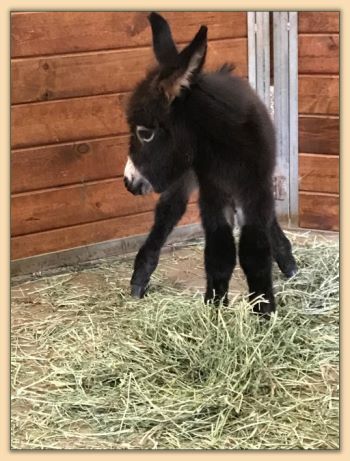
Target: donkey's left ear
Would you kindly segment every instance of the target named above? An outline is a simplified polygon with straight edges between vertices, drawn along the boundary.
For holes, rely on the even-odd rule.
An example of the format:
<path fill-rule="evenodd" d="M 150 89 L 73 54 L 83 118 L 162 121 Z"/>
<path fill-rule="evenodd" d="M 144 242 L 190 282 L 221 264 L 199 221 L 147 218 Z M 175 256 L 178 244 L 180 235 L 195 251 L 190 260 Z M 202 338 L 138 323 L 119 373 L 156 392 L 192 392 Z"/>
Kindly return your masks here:
<path fill-rule="evenodd" d="M 177 58 L 178 54 L 177 49 L 173 40 L 171 32 L 169 25 L 165 19 L 160 15 L 153 12 L 148 17 L 152 29 L 153 45 L 153 49 L 156 57 L 160 65 L 164 66 L 173 64 Z"/>
<path fill-rule="evenodd" d="M 188 46 L 184 48 L 178 56 L 177 66 L 164 74 L 163 75 L 163 79 L 161 76 L 160 86 L 163 90 L 170 101 L 177 97 L 181 93 L 181 89 L 185 87 L 189 87 L 194 77 L 201 69 L 204 65 L 207 47 L 207 26 L 201 26 L 201 27 L 192 41 Z"/>

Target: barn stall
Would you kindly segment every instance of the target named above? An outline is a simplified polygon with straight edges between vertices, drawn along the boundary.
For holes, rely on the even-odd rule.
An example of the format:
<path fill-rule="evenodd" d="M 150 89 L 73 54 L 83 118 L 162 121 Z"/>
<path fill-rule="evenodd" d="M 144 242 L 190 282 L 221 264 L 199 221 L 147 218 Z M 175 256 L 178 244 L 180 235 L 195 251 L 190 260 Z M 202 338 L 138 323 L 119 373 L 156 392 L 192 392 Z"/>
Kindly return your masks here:
<path fill-rule="evenodd" d="M 250 316 L 244 279 L 238 267 L 231 283 L 231 305 L 215 314 L 204 306 L 200 294 L 203 289 L 202 235 L 195 193 L 185 215 L 170 238 L 148 296 L 140 302 L 128 296 L 133 256 L 152 224 L 156 196 L 134 197 L 125 190 L 122 177 L 127 154 L 128 134 L 124 111 L 130 92 L 154 61 L 146 12 L 12 12 L 11 17 L 11 196 L 12 322 L 12 447 L 19 448 L 338 448 L 338 234 L 339 224 L 339 12 L 166 12 L 176 42 L 182 46 L 189 42 L 201 23 L 210 28 L 206 69 L 215 69 L 227 60 L 236 63 L 235 73 L 248 80 L 269 107 L 276 126 L 278 159 L 275 178 L 275 198 L 280 219 L 293 243 L 300 270 L 297 276 L 287 282 L 276 272 L 275 288 L 279 311 L 272 325 L 261 331 L 260 323 Z"/>

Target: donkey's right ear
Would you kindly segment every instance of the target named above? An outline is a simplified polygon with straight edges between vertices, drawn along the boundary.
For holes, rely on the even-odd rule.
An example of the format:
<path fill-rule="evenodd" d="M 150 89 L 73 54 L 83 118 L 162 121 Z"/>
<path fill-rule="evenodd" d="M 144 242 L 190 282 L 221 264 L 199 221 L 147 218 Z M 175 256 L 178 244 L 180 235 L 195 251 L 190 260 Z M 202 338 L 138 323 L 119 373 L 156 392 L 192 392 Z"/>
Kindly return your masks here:
<path fill-rule="evenodd" d="M 148 17 L 152 29 L 153 45 L 154 52 L 157 59 L 160 64 L 164 66 L 173 64 L 176 60 L 178 55 L 177 49 L 173 40 L 170 28 L 166 20 L 160 15 L 156 13 L 152 12 Z"/>

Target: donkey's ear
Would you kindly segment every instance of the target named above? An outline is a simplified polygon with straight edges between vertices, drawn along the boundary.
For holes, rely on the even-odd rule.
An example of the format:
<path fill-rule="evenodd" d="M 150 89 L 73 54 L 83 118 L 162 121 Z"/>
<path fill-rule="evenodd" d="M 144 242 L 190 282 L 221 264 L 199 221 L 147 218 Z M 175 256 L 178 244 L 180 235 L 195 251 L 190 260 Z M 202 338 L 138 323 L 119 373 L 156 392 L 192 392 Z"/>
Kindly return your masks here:
<path fill-rule="evenodd" d="M 164 78 L 160 82 L 161 87 L 164 91 L 169 100 L 172 100 L 179 95 L 183 87 L 189 87 L 194 75 L 200 71 L 204 64 L 207 47 L 207 26 L 201 26 L 201 27 L 192 41 L 186 48 L 184 48 L 178 56 L 176 67 Z"/>
<path fill-rule="evenodd" d="M 153 45 L 154 52 L 159 64 L 164 65 L 170 65 L 174 63 L 178 56 L 178 52 L 173 40 L 170 28 L 166 20 L 162 16 L 158 14 L 153 12 L 148 17 L 152 29 Z"/>

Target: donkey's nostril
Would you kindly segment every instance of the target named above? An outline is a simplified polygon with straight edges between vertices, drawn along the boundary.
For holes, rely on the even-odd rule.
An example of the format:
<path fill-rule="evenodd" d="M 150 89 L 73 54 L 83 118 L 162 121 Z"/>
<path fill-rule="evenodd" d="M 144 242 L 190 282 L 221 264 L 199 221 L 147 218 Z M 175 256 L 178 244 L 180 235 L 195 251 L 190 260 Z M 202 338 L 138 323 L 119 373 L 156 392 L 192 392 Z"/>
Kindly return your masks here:
<path fill-rule="evenodd" d="M 125 187 L 129 192 L 133 192 L 132 189 L 132 181 L 131 181 L 126 177 L 124 177 L 124 183 Z"/>
<path fill-rule="evenodd" d="M 127 190 L 134 195 L 141 195 L 142 193 L 142 183 L 139 182 L 134 179 L 135 178 L 130 179 L 126 177 L 124 177 L 124 184 Z"/>

